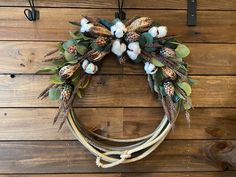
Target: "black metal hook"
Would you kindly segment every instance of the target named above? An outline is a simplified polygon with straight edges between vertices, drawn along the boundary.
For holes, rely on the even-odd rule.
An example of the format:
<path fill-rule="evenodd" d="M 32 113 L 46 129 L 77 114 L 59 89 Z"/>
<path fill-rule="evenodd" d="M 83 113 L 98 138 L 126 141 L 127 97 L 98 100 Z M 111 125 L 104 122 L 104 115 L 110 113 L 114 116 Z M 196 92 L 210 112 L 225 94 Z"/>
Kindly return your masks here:
<path fill-rule="evenodd" d="M 119 18 L 121 20 L 125 20 L 126 19 L 126 15 L 124 11 L 123 10 L 124 0 L 121 1 L 121 4 L 120 1 L 121 0 L 116 1 L 118 2 L 118 12 L 115 13 L 115 18 Z"/>
<path fill-rule="evenodd" d="M 29 4 L 31 9 L 26 9 L 25 8 L 24 13 L 26 17 L 29 21 L 35 21 L 39 19 L 39 11 L 35 9 L 35 5 L 34 0 L 32 0 L 32 3 L 31 0 L 28 0 Z"/>
<path fill-rule="evenodd" d="M 187 25 L 190 26 L 196 26 L 197 24 L 197 0 L 188 0 L 187 5 Z"/>

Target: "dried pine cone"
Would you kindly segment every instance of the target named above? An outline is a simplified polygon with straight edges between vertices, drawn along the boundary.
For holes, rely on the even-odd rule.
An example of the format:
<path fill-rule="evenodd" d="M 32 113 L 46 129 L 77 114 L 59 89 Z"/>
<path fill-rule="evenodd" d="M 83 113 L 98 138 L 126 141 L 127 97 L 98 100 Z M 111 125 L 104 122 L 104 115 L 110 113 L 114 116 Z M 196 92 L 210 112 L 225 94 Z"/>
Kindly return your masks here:
<path fill-rule="evenodd" d="M 164 47 L 166 48 L 162 48 L 160 51 L 160 55 L 164 56 L 162 57 L 170 58 L 174 58 L 176 55 L 174 50 L 170 48 Z"/>
<path fill-rule="evenodd" d="M 98 37 L 95 42 L 96 42 L 96 43 L 99 47 L 103 47 L 107 45 L 105 44 L 107 44 L 109 39 L 106 37 Z"/>
<path fill-rule="evenodd" d="M 151 18 L 147 17 L 141 17 L 137 19 L 132 22 L 127 28 L 127 29 L 129 32 L 132 31 L 138 31 L 142 32 L 146 30 L 150 27 L 153 21 L 152 22 Z"/>
<path fill-rule="evenodd" d="M 72 76 L 80 66 L 79 64 L 74 64 L 76 65 L 67 65 L 61 68 L 59 72 L 59 75 L 62 80 L 65 80 L 71 77 L 72 77 Z"/>
<path fill-rule="evenodd" d="M 133 31 L 129 32 L 128 32 L 125 38 L 125 40 L 129 43 L 138 41 L 140 36 L 139 34 Z"/>
<path fill-rule="evenodd" d="M 173 80 L 177 79 L 176 78 L 176 74 L 173 70 L 166 66 L 161 68 L 163 69 L 162 70 L 165 76 L 168 77 L 169 77 Z"/>
<path fill-rule="evenodd" d="M 174 95 L 174 91 L 175 89 L 173 83 L 169 81 L 168 81 L 163 84 L 165 93 L 169 96 L 173 96 Z"/>
<path fill-rule="evenodd" d="M 72 93 L 73 88 L 72 87 L 71 85 L 64 85 L 62 90 L 61 93 L 61 99 L 67 102 L 70 98 Z"/>

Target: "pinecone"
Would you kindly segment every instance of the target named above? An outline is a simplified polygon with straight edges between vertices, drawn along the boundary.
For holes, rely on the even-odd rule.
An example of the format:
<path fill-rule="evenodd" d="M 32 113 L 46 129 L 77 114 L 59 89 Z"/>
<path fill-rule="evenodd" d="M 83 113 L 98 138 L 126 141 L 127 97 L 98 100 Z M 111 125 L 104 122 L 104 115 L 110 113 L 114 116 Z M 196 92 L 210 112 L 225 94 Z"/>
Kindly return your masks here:
<path fill-rule="evenodd" d="M 137 33 L 133 31 L 129 32 L 128 32 L 125 39 L 128 43 L 135 42 L 139 40 L 140 35 Z"/>
<path fill-rule="evenodd" d="M 74 45 L 68 47 L 68 52 L 72 54 L 77 54 L 77 47 Z"/>
<path fill-rule="evenodd" d="M 107 42 L 108 44 L 108 38 L 104 37 L 98 37 L 95 42 L 96 42 L 96 43 L 99 47 L 103 47 L 106 46 Z"/>
<path fill-rule="evenodd" d="M 169 96 L 173 96 L 174 95 L 174 91 L 175 89 L 173 83 L 169 81 L 168 81 L 163 84 L 165 93 Z"/>
<path fill-rule="evenodd" d="M 80 64 L 76 64 L 74 65 L 67 65 L 61 68 L 59 72 L 59 75 L 62 80 L 65 80 L 71 77 L 72 77 L 72 76 L 78 68 L 79 68 Z"/>
<path fill-rule="evenodd" d="M 176 74 L 173 70 L 166 66 L 161 68 L 163 69 L 162 70 L 165 76 L 168 77 L 169 77 L 173 80 L 177 79 L 176 78 Z"/>
<path fill-rule="evenodd" d="M 162 57 L 170 58 L 174 58 L 176 55 L 174 50 L 170 48 L 164 47 L 166 48 L 162 48 L 160 51 L 160 55 L 164 56 Z"/>
<path fill-rule="evenodd" d="M 73 90 L 71 85 L 64 85 L 64 86 L 61 92 L 61 98 L 62 100 L 67 102 L 70 98 L 72 91 Z"/>

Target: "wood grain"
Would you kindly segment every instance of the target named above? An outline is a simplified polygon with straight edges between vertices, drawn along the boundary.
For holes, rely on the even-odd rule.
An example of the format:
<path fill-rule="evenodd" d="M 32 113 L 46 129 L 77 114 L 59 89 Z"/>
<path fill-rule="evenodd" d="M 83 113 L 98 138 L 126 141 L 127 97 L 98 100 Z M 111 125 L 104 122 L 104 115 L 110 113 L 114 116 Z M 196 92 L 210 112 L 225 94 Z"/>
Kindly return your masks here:
<path fill-rule="evenodd" d="M 111 76 L 105 75 L 107 76 L 94 76 L 90 85 L 87 89 L 83 98 L 79 100 L 75 100 L 75 106 L 78 107 L 158 107 L 160 106 L 159 102 L 155 99 L 149 88 L 145 77 L 144 76 L 120 75 L 115 75 Z M 43 75 L 38 75 L 34 76 L 30 75 L 16 75 L 13 79 L 8 75 L 0 75 L 1 82 L 0 85 L 0 96 L 1 98 L 0 107 L 54 107 L 58 106 L 57 101 L 51 101 L 47 99 L 43 100 L 36 99 L 39 93 L 49 84 L 48 80 L 49 76 Z M 232 76 L 194 76 L 192 78 L 200 82 L 193 87 L 193 92 L 192 97 L 195 107 L 236 107 L 236 100 L 231 97 L 235 94 L 236 86 L 236 77 Z"/>
<path fill-rule="evenodd" d="M 159 123 L 162 118 L 163 112 L 162 108 L 81 108 L 75 110 L 81 122 L 87 129 L 108 137 L 125 138 L 129 138 L 140 137 L 152 132 Z M 55 140 L 75 140 L 75 138 L 66 124 L 63 128 L 60 132 L 57 132 L 59 124 L 52 125 L 52 119 L 56 112 L 56 108 L 1 108 L 0 111 L 1 122 L 0 127 L 0 140 Z M 236 110 L 233 108 L 196 108 L 190 112 L 191 114 L 191 126 L 189 129 L 183 113 L 178 117 L 176 124 L 175 131 L 171 132 L 167 138 L 168 139 L 236 139 L 236 131 L 235 127 L 236 121 Z"/>
<path fill-rule="evenodd" d="M 80 9 L 80 10 L 72 8 L 42 8 L 40 11 L 41 15 L 41 19 L 35 23 L 32 23 L 26 20 L 23 13 L 24 8 L 0 7 L 0 40 L 28 40 L 51 41 L 59 41 L 67 39 L 69 37 L 67 31 L 75 29 L 75 28 L 68 24 L 68 21 L 73 21 L 80 20 L 81 15 L 85 14 L 91 16 L 112 19 L 114 15 L 114 9 L 108 9 L 105 11 L 102 9 Z M 148 14 L 151 14 L 152 19 L 168 26 L 169 31 L 169 35 L 177 35 L 179 40 L 187 42 L 213 42 L 236 43 L 236 25 L 235 21 L 236 15 L 235 11 L 198 11 L 198 25 L 195 27 L 186 26 L 186 11 L 182 10 L 177 11 L 169 10 L 171 11 L 161 10 L 158 11 L 154 10 L 127 10 L 127 17 L 138 16 L 144 16 Z M 11 16 L 7 15 L 11 11 Z"/>
<path fill-rule="evenodd" d="M 168 173 L 125 173 L 109 173 L 85 174 L 80 173 L 78 174 L 32 174 L 26 175 L 28 174 L 16 175 L 0 175 L 0 177 L 79 177 L 77 176 L 82 177 L 145 177 L 167 177 L 165 176 L 172 177 L 223 177 L 221 176 L 228 177 L 235 177 L 236 173 L 235 171 L 226 171 L 224 172 L 190 172 Z"/>
<path fill-rule="evenodd" d="M 0 147 L 0 173 L 70 173 L 117 172 L 168 172 L 193 171 L 223 171 L 226 167 L 219 166 L 215 161 L 207 159 L 207 157 L 204 152 L 205 148 L 216 145 L 220 143 L 227 143 L 232 144 L 233 148 L 229 151 L 227 151 L 227 147 L 218 147 L 219 152 L 226 157 L 230 152 L 232 156 L 227 159 L 233 158 L 236 154 L 235 147 L 236 149 L 236 140 L 226 141 L 182 140 L 173 140 L 169 141 L 167 140 L 162 143 L 160 147 L 149 156 L 141 161 L 130 164 L 122 165 L 108 169 L 104 169 L 98 168 L 95 164 L 95 159 L 78 141 L 40 141 L 6 142 L 1 142 Z M 228 169 L 234 170 L 235 166 L 227 165 Z"/>
<path fill-rule="evenodd" d="M 105 0 L 70 0 L 66 1 L 62 0 L 52 0 L 48 1 L 42 0 L 37 0 L 35 4 L 39 7 L 68 7 L 89 8 L 117 8 L 117 1 L 115 0 L 103 1 Z M 178 4 L 175 0 L 167 0 L 163 1 L 159 0 L 148 0 L 144 1 L 140 0 L 136 0 L 135 2 L 131 1 L 125 1 L 125 8 L 157 9 L 186 9 L 187 5 L 185 0 L 178 0 Z M 235 0 L 227 1 L 227 3 L 226 4 L 224 0 L 217 0 L 213 4 L 211 0 L 198 0 L 198 10 L 236 10 L 236 2 Z M 0 2 L 0 6 L 28 6 L 28 4 L 23 0 L 12 0 L 10 1 L 2 1 Z"/>
<path fill-rule="evenodd" d="M 0 43 L 0 73 L 15 73 L 32 74 L 40 69 L 45 67 L 49 65 L 49 63 L 42 62 L 45 54 L 54 49 L 57 43 L 53 42 L 22 42 L 8 41 L 4 41 Z M 186 59 L 186 61 L 189 65 L 190 69 L 190 74 L 219 75 L 236 75 L 236 62 L 235 58 L 236 54 L 236 44 L 187 44 L 191 50 L 191 54 Z M 143 64 L 135 64 L 131 62 L 127 62 L 126 64 L 122 65 L 119 64 L 115 56 L 111 54 L 104 59 L 104 62 L 101 68 L 100 74 L 143 74 Z"/>

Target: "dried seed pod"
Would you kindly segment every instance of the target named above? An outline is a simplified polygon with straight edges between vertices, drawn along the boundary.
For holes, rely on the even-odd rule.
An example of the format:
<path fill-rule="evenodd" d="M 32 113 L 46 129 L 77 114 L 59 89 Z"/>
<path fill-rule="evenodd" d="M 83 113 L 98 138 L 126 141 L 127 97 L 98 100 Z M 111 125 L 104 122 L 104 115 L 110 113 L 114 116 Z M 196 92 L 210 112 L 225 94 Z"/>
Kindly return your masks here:
<path fill-rule="evenodd" d="M 89 29 L 89 33 L 94 37 L 96 37 L 103 36 L 108 37 L 112 36 L 111 32 L 107 29 L 104 27 L 98 26 L 94 26 Z"/>
<path fill-rule="evenodd" d="M 169 58 L 173 58 L 177 55 L 176 54 L 174 50 L 170 48 L 165 47 L 160 50 L 160 55 L 164 56 L 163 57 Z"/>
<path fill-rule="evenodd" d="M 77 47 L 74 45 L 70 46 L 69 46 L 67 50 L 68 50 L 69 53 L 73 54 L 77 54 Z"/>
<path fill-rule="evenodd" d="M 62 80 L 65 80 L 71 78 L 72 76 L 80 66 L 80 64 L 76 64 L 74 65 L 67 65 L 61 68 L 59 72 L 59 75 Z"/>
<path fill-rule="evenodd" d="M 61 93 L 61 99 L 66 102 L 70 99 L 73 89 L 71 85 L 64 85 L 62 90 Z"/>
<path fill-rule="evenodd" d="M 119 63 L 122 64 L 126 63 L 127 59 L 127 55 L 122 55 L 119 59 Z"/>
<path fill-rule="evenodd" d="M 165 92 L 168 96 L 173 96 L 174 95 L 174 91 L 175 89 L 173 83 L 169 81 L 168 81 L 163 84 Z"/>
<path fill-rule="evenodd" d="M 98 37 L 95 41 L 95 42 L 99 47 L 103 47 L 106 46 L 107 42 L 108 44 L 109 39 L 106 37 Z"/>
<path fill-rule="evenodd" d="M 132 32 L 128 32 L 125 38 L 125 39 L 128 43 L 135 42 L 139 40 L 140 35 L 134 31 L 130 31 Z"/>
<path fill-rule="evenodd" d="M 147 30 L 148 27 L 150 27 L 153 21 L 152 22 L 151 18 L 147 17 L 141 17 L 137 19 L 132 22 L 127 28 L 127 29 L 129 32 L 132 31 L 139 31 L 141 32 Z"/>
<path fill-rule="evenodd" d="M 90 51 L 85 55 L 87 55 L 87 59 L 90 61 L 95 62 L 99 61 L 108 53 L 103 51 L 102 52 L 94 50 L 92 50 Z"/>
<path fill-rule="evenodd" d="M 175 71 L 166 66 L 161 68 L 163 69 L 162 70 L 165 76 L 168 77 L 169 77 L 173 80 L 177 79 L 176 78 L 176 74 Z"/>

